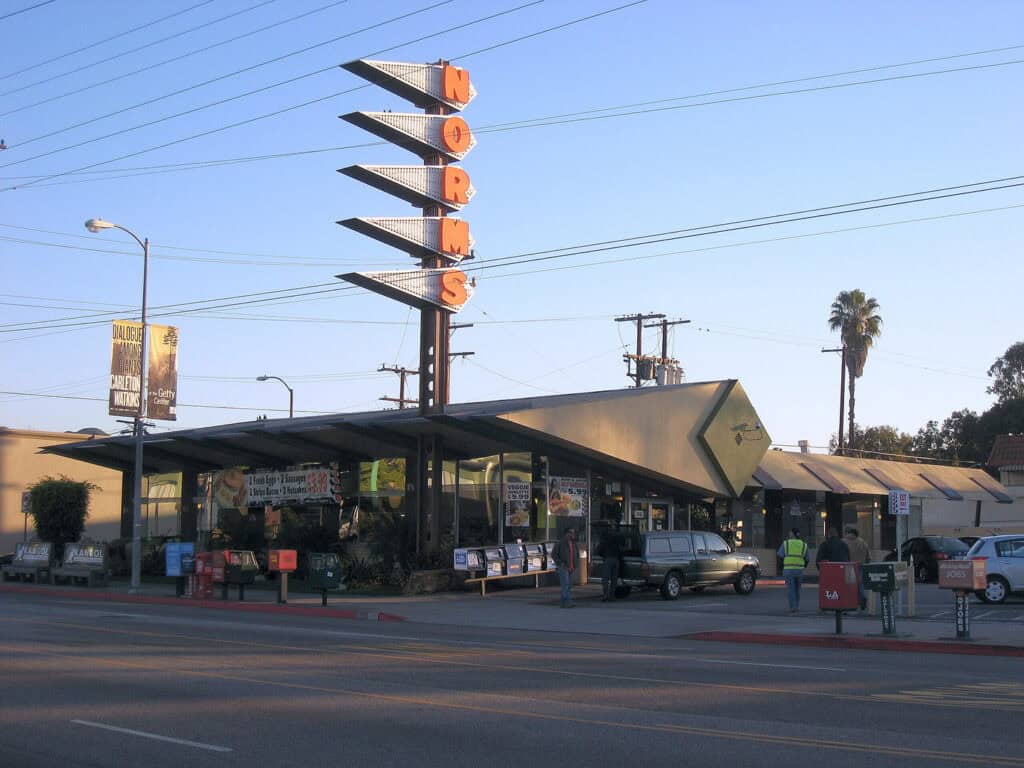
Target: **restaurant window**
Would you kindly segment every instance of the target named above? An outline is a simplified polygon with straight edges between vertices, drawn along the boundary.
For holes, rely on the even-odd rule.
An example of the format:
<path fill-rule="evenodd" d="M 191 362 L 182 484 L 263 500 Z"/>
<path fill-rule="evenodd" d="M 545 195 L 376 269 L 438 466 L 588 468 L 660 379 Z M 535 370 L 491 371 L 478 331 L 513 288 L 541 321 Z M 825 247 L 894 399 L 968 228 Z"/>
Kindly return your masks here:
<path fill-rule="evenodd" d="M 533 483 L 533 470 L 531 453 L 504 453 L 502 457 L 503 485 L 503 542 L 509 542 L 538 540 L 538 516 Z M 543 526 L 539 534 L 543 539 Z"/>
<path fill-rule="evenodd" d="M 498 543 L 498 526 L 501 507 L 500 456 L 492 456 L 457 461 L 458 484 L 458 547 L 479 546 Z"/>

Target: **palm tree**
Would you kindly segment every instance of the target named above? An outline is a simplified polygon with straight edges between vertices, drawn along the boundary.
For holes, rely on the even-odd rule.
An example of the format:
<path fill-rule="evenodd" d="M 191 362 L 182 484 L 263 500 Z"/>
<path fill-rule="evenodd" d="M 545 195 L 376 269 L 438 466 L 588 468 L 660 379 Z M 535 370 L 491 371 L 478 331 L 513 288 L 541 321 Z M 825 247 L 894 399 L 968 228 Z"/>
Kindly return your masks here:
<path fill-rule="evenodd" d="M 861 289 L 840 292 L 831 306 L 831 314 L 828 322 L 831 331 L 840 331 L 843 344 L 844 357 L 849 375 L 849 447 L 853 448 L 855 417 L 855 382 L 863 373 L 869 349 L 881 332 L 882 318 L 877 313 L 879 305 L 875 298 L 867 298 Z"/>

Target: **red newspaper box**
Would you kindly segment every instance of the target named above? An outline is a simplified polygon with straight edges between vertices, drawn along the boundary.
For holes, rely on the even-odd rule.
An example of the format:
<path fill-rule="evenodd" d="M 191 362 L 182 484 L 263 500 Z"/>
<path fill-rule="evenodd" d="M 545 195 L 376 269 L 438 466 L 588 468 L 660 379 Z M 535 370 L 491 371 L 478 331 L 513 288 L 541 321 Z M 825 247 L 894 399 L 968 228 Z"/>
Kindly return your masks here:
<path fill-rule="evenodd" d="M 829 562 L 819 565 L 819 607 L 824 610 L 856 610 L 859 606 L 859 586 L 860 576 L 858 564 L 843 562 Z"/>
<path fill-rule="evenodd" d="M 268 570 L 274 571 L 291 572 L 297 570 L 297 550 L 289 549 L 271 549 L 269 552 L 268 565 Z"/>

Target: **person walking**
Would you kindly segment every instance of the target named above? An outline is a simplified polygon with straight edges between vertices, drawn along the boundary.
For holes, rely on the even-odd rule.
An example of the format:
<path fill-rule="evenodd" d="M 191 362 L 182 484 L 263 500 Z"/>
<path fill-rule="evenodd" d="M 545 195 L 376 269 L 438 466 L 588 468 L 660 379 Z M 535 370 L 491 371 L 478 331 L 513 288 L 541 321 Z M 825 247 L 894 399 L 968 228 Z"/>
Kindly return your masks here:
<path fill-rule="evenodd" d="M 598 549 L 598 553 L 603 559 L 601 571 L 603 595 L 602 602 L 606 602 L 615 599 L 615 594 L 621 569 L 622 548 L 620 535 L 617 526 L 608 528 L 605 532 Z"/>
<path fill-rule="evenodd" d="M 850 561 L 859 565 L 858 573 L 859 579 L 858 583 L 859 603 L 861 612 L 866 609 L 867 603 L 863 580 L 862 570 L 865 563 L 870 562 L 870 552 L 867 542 L 860 538 L 857 528 L 850 526 L 845 529 L 844 539 L 849 551 Z"/>
<path fill-rule="evenodd" d="M 561 591 L 560 599 L 562 608 L 571 608 L 575 606 L 571 593 L 572 582 L 579 564 L 579 556 L 578 549 L 575 539 L 575 528 L 569 527 L 565 531 L 555 547 L 553 554 L 558 574 Z"/>
<path fill-rule="evenodd" d="M 798 528 L 792 528 L 789 536 L 779 548 L 777 553 L 783 562 L 783 574 L 786 584 L 789 613 L 797 613 L 799 609 L 803 572 L 809 561 L 808 545 L 800 538 L 800 532 Z"/>
<path fill-rule="evenodd" d="M 817 551 L 815 562 L 816 567 L 820 567 L 820 564 L 826 562 L 850 562 L 850 551 L 846 543 L 839 535 L 838 529 L 831 526 L 828 530 L 828 537 L 822 542 Z"/>

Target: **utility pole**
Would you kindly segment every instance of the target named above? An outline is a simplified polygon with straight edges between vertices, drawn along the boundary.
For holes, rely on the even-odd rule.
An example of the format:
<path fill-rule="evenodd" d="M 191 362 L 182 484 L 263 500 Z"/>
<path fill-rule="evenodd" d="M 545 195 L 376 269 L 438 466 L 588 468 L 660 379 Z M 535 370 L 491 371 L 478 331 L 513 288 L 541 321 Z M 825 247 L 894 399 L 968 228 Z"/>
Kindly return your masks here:
<path fill-rule="evenodd" d="M 623 360 L 627 362 L 627 376 L 634 379 L 636 388 L 640 388 L 644 379 L 641 370 L 641 362 L 644 358 L 642 351 L 642 334 L 644 321 L 650 319 L 662 319 L 666 316 L 662 313 L 653 313 L 645 314 L 640 313 L 636 314 L 614 318 L 616 322 L 630 322 L 636 324 L 636 355 L 623 354 Z M 629 373 L 630 361 L 635 361 L 636 365 L 636 374 Z"/>
<path fill-rule="evenodd" d="M 845 342 L 841 348 L 821 349 L 822 353 L 841 352 L 841 371 L 840 388 L 839 411 L 839 422 L 836 455 L 843 455 L 844 451 L 844 421 L 845 387 L 846 363 L 847 348 Z"/>
<path fill-rule="evenodd" d="M 643 327 L 650 328 L 661 328 L 661 357 L 657 363 L 665 367 L 667 373 L 668 366 L 674 366 L 678 369 L 678 360 L 669 358 L 668 353 L 668 328 L 671 326 L 690 323 L 690 320 L 679 319 L 670 321 L 664 318 L 658 323 L 648 324 Z M 680 370 L 680 381 L 682 375 Z"/>
<path fill-rule="evenodd" d="M 404 409 L 406 404 L 413 405 L 418 405 L 417 401 L 413 399 L 408 399 L 405 397 L 407 376 L 418 375 L 420 371 L 414 370 L 410 370 L 403 367 L 387 367 L 382 364 L 378 370 L 381 372 L 393 372 L 400 376 L 400 392 L 398 398 L 385 396 L 378 398 L 383 401 L 397 402 L 400 409 Z"/>
<path fill-rule="evenodd" d="M 449 328 L 449 348 L 450 346 L 450 340 L 456 330 L 463 328 L 471 328 L 475 325 L 472 323 L 450 323 Z M 465 358 L 474 355 L 476 352 L 452 352 L 448 351 L 449 370 L 451 361 L 457 357 Z M 447 403 L 450 398 L 450 374 L 446 379 L 445 384 L 448 389 L 445 394 L 445 402 Z"/>

